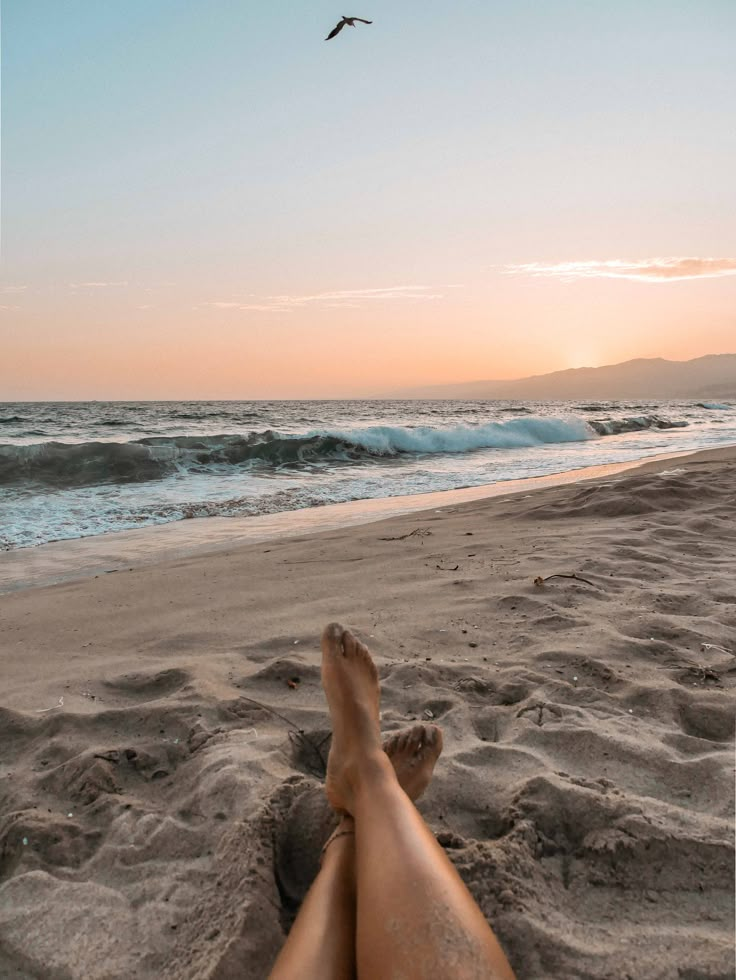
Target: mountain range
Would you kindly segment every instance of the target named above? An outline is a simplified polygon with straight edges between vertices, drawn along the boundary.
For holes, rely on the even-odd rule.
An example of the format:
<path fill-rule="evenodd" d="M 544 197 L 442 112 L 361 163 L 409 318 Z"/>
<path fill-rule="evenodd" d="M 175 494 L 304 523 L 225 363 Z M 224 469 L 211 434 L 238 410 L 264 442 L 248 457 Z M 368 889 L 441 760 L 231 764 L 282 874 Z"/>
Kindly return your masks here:
<path fill-rule="evenodd" d="M 736 353 L 708 355 L 685 361 L 677 361 L 660 358 L 639 358 L 612 365 L 570 369 L 513 380 L 483 380 L 453 384 L 431 385 L 394 392 L 393 397 L 431 399 L 563 400 L 580 399 L 610 400 L 703 399 L 736 399 Z"/>

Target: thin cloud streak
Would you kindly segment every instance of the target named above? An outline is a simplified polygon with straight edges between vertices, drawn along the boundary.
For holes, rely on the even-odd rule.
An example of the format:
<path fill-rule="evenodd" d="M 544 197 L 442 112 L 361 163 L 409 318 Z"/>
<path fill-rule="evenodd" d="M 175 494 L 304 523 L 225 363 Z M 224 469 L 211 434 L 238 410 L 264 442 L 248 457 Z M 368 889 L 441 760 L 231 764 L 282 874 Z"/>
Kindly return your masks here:
<path fill-rule="evenodd" d="M 110 282 L 90 281 L 92 282 L 70 283 L 69 285 L 71 289 L 92 289 L 116 287 L 123 287 L 128 285 L 128 281 L 118 281 Z"/>
<path fill-rule="evenodd" d="M 504 266 L 507 275 L 524 275 L 536 278 L 552 278 L 567 281 L 597 278 L 609 278 L 658 283 L 708 278 L 717 278 L 736 275 L 736 258 L 660 257 L 650 259 L 632 260 L 618 259 L 599 261 L 575 261 L 549 264 L 536 262 Z"/>
<path fill-rule="evenodd" d="M 247 311 L 289 313 L 311 305 L 321 306 L 325 308 L 358 308 L 363 302 L 374 302 L 378 300 L 403 300 L 430 301 L 444 298 L 444 294 L 429 290 L 462 288 L 458 283 L 439 286 L 405 285 L 386 287 L 330 291 L 315 294 L 293 295 L 289 294 L 269 295 L 257 298 L 259 302 L 243 303 L 235 301 L 216 301 L 206 304 L 215 308 Z"/>

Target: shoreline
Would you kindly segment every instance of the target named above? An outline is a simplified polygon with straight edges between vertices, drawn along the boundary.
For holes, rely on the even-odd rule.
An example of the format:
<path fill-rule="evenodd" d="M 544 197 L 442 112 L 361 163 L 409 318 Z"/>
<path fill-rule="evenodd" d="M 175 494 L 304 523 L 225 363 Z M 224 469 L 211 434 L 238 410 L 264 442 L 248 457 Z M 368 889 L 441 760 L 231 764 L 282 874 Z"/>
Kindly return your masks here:
<path fill-rule="evenodd" d="M 381 498 L 370 498 L 256 516 L 196 518 L 78 538 L 64 539 L 36 546 L 0 552 L 0 595 L 88 578 L 101 574 L 133 569 L 181 558 L 204 557 L 251 544 L 287 539 L 299 535 L 311 535 L 390 520 L 406 515 L 457 506 L 467 503 L 535 493 L 545 489 L 560 488 L 587 481 L 661 469 L 674 459 L 686 464 L 727 459 L 736 449 L 736 443 L 712 449 L 667 453 L 619 463 L 603 464 L 541 476 L 449 490 Z"/>

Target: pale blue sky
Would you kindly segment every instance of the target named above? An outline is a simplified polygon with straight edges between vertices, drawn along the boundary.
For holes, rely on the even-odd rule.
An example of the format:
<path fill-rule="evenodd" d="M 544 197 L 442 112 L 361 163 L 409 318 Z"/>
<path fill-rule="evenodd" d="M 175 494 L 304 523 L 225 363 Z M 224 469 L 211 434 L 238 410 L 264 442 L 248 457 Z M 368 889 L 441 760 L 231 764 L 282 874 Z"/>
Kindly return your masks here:
<path fill-rule="evenodd" d="M 0 297 L 13 321 L 41 348 L 52 334 L 81 343 L 104 328 L 112 346 L 132 317 L 136 342 L 167 343 L 173 322 L 187 322 L 186 330 L 221 331 L 227 302 L 255 308 L 239 310 L 241 329 L 255 342 L 282 315 L 284 336 L 316 326 L 314 303 L 309 318 L 269 311 L 270 298 L 419 285 L 438 298 L 420 304 L 438 341 L 467 325 L 469 346 L 493 304 L 530 306 L 518 328 L 542 334 L 560 294 L 516 293 L 497 267 L 509 264 L 666 256 L 734 256 L 736 70 L 736 4 L 731 0 L 516 1 L 468 0 L 362 0 L 350 10 L 331 0 L 304 2 L 233 0 L 2 0 L 3 216 L 2 284 L 26 289 Z M 722 344 L 733 279 L 686 297 L 721 325 L 710 347 Z M 325 43 L 323 38 L 343 12 L 374 19 Z M 643 307 L 670 302 L 673 291 L 687 286 L 641 286 Z M 405 330 L 404 300 L 382 300 L 380 317 Z M 522 373 L 535 367 L 519 348 L 494 373 Z M 508 316 L 496 326 L 508 342 Z M 585 311 L 572 296 L 576 323 Z M 353 329 L 373 329 L 365 316 Z M 120 284 L 78 289 L 87 282 Z"/>

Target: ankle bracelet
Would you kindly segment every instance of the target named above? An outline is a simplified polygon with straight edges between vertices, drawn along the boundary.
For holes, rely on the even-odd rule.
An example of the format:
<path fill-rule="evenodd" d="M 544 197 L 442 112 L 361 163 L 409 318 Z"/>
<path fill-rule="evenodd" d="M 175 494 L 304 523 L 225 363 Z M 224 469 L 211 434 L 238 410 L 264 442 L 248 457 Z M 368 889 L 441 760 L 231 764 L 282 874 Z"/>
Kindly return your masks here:
<path fill-rule="evenodd" d="M 341 831 L 336 831 L 332 833 L 322 848 L 320 855 L 320 866 L 324 858 L 325 853 L 330 844 L 342 836 L 355 835 L 355 830 L 343 830 Z"/>

